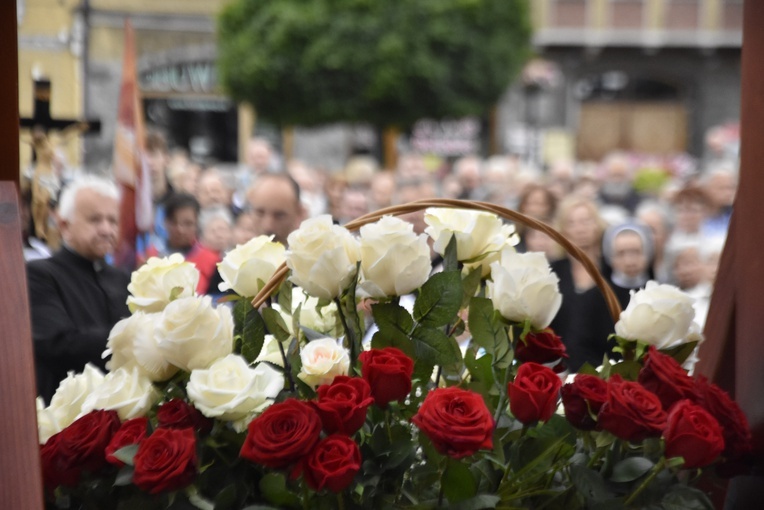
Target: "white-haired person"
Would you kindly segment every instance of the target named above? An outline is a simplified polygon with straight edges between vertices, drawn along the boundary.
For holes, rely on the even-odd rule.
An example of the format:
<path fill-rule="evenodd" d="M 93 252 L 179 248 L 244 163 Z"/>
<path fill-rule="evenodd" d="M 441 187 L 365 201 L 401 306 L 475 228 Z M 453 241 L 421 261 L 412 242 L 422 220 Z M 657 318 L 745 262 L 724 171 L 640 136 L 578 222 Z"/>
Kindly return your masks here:
<path fill-rule="evenodd" d="M 50 400 L 60 381 L 66 377 L 68 371 L 80 372 L 88 362 L 104 368 L 103 354 L 109 333 L 114 324 L 129 314 L 126 302 L 130 275 L 108 265 L 104 259 L 115 250 L 118 236 L 119 191 L 113 182 L 94 176 L 83 176 L 73 181 L 63 190 L 58 207 L 58 216 L 63 245 L 61 249 L 48 259 L 32 261 L 27 264 L 27 269 L 38 392 L 46 401 Z"/>

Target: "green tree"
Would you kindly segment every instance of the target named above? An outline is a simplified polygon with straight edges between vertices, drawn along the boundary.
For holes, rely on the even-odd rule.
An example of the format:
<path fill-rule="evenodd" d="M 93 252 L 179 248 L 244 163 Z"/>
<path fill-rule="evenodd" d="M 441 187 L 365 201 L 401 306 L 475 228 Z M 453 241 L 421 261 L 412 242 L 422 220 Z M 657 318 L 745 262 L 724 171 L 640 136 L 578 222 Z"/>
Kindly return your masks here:
<path fill-rule="evenodd" d="M 341 121 L 363 121 L 378 125 L 407 127 L 420 118 L 439 118 L 486 114 L 497 101 L 528 56 L 531 31 L 528 0 L 234 0 L 220 13 L 218 30 L 221 82 L 234 99 L 252 104 L 261 116 L 279 125 L 312 125 Z"/>

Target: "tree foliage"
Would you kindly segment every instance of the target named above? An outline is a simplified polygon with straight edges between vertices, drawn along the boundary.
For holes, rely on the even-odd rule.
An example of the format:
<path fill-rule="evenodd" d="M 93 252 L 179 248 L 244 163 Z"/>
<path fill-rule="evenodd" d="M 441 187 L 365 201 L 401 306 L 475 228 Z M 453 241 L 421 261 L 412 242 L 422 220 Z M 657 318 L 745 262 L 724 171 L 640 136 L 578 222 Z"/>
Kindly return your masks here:
<path fill-rule="evenodd" d="M 251 103 L 262 117 L 279 124 L 312 125 L 340 121 L 366 121 L 380 126 L 389 125 L 408 126 L 420 118 L 441 118 L 484 114 L 495 104 L 529 54 L 530 25 L 528 0 L 234 0 L 221 11 L 218 29 L 219 65 L 222 84 L 234 99 Z"/>

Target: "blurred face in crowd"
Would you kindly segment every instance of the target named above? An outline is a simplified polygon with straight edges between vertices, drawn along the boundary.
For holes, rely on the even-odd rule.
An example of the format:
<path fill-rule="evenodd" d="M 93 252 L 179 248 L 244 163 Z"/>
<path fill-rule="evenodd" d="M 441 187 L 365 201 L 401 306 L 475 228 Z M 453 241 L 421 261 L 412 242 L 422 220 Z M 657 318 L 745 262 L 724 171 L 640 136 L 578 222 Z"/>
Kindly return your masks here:
<path fill-rule="evenodd" d="M 281 178 L 261 177 L 250 190 L 248 194 L 248 199 L 252 208 L 255 230 L 257 235 L 275 235 L 274 240 L 287 246 L 287 238 L 290 233 L 298 228 L 305 217 L 305 212 L 303 206 L 295 195 L 295 191 L 289 182 Z"/>
<path fill-rule="evenodd" d="M 557 254 L 557 246 L 553 239 L 543 232 L 529 228 L 525 234 L 525 241 L 528 252 L 543 252 L 550 262 L 555 259 Z"/>
<path fill-rule="evenodd" d="M 118 232 L 119 205 L 117 200 L 103 196 L 92 189 L 85 188 L 78 191 L 76 195 L 72 219 L 61 219 L 60 226 L 63 239 L 70 248 L 83 257 L 92 261 L 102 259 L 116 247 Z"/>
<path fill-rule="evenodd" d="M 597 221 L 592 212 L 587 206 L 579 205 L 570 210 L 569 214 L 564 220 L 562 227 L 563 232 L 570 240 L 575 245 L 583 249 L 589 248 L 599 244 L 599 229 Z"/>
<path fill-rule="evenodd" d="M 711 201 L 712 205 L 716 208 L 727 207 L 733 204 L 736 192 L 737 183 L 733 174 L 724 172 L 726 173 L 718 173 L 710 176 L 705 189 Z"/>
<path fill-rule="evenodd" d="M 196 211 L 191 207 L 184 207 L 176 210 L 173 218 L 168 217 L 165 222 L 165 226 L 168 234 L 168 244 L 171 248 L 178 249 L 185 249 L 191 247 L 196 241 L 198 221 Z"/>
<path fill-rule="evenodd" d="M 369 207 L 367 195 L 363 190 L 357 189 L 347 188 L 343 194 L 343 197 L 341 203 L 341 222 L 346 223 L 350 221 L 366 214 L 369 212 Z"/>
<path fill-rule="evenodd" d="M 167 178 L 165 173 L 169 158 L 165 151 L 158 149 L 146 151 L 146 160 L 150 175 L 152 188 L 152 194 L 154 198 L 162 197 L 167 192 Z"/>
<path fill-rule="evenodd" d="M 266 140 L 255 139 L 248 142 L 246 154 L 246 162 L 253 171 L 258 174 L 267 172 L 271 163 L 272 153 L 270 145 Z"/>
<path fill-rule="evenodd" d="M 685 200 L 677 203 L 675 207 L 676 223 L 676 229 L 685 233 L 696 233 L 701 229 L 702 225 L 708 214 L 708 208 L 702 203 L 694 201 Z"/>
<path fill-rule="evenodd" d="M 668 228 L 660 213 L 654 210 L 645 210 L 639 214 L 638 219 L 650 228 L 657 253 L 662 253 L 666 241 L 668 237 Z"/>
<path fill-rule="evenodd" d="M 612 260 L 613 270 L 623 274 L 630 278 L 636 278 L 643 274 L 647 268 L 647 258 L 641 236 L 635 232 L 627 230 L 618 234 L 613 241 Z"/>
<path fill-rule="evenodd" d="M 196 196 L 202 209 L 217 206 L 228 206 L 230 201 L 230 195 L 229 191 L 218 174 L 203 174 L 198 182 Z"/>
<path fill-rule="evenodd" d="M 233 241 L 234 245 L 239 245 L 244 244 L 256 236 L 255 223 L 254 216 L 250 213 L 242 213 L 237 218 L 233 230 Z"/>
<path fill-rule="evenodd" d="M 227 220 L 222 217 L 213 218 L 206 222 L 202 234 L 202 240 L 205 245 L 211 249 L 219 252 L 223 252 L 227 250 L 231 247 L 233 235 L 231 226 Z"/>
<path fill-rule="evenodd" d="M 537 188 L 529 193 L 522 205 L 520 212 L 537 219 L 548 219 L 551 215 L 551 211 L 552 207 L 547 194 L 543 189 Z"/>
<path fill-rule="evenodd" d="M 395 191 L 395 181 L 391 172 L 385 171 L 375 174 L 373 178 L 372 177 L 370 192 L 372 202 L 375 208 L 383 208 L 391 205 L 393 196 Z"/>
<path fill-rule="evenodd" d="M 702 281 L 704 274 L 704 267 L 698 249 L 694 248 L 687 248 L 678 253 L 674 261 L 673 272 L 674 278 L 678 286 L 682 289 L 689 289 L 694 287 Z"/>
<path fill-rule="evenodd" d="M 481 163 L 479 159 L 471 157 L 467 157 L 456 163 L 456 173 L 458 180 L 463 192 L 477 189 L 481 183 Z"/>

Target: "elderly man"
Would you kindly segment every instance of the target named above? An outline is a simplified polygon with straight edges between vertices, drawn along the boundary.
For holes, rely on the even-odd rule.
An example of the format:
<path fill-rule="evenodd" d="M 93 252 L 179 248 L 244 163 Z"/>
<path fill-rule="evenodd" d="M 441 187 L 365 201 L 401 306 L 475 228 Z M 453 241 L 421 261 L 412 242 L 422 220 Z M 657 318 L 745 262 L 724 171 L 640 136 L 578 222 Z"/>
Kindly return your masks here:
<path fill-rule="evenodd" d="M 27 267 L 38 392 L 48 402 L 68 371 L 81 371 L 88 362 L 104 368 L 102 356 L 110 330 L 120 319 L 129 315 L 126 304 L 129 275 L 107 265 L 104 259 L 115 248 L 118 231 L 118 189 L 109 181 L 90 176 L 73 181 L 63 192 L 59 204 L 59 219 L 64 247 L 49 259 L 32 261 Z"/>
<path fill-rule="evenodd" d="M 287 174 L 281 173 L 277 174 L 267 174 L 260 177 L 247 191 L 247 197 L 254 219 L 254 228 L 256 235 L 274 235 L 274 240 L 286 245 L 288 236 L 292 231 L 296 230 L 307 215 L 304 207 L 301 202 L 299 186 L 295 180 Z"/>

